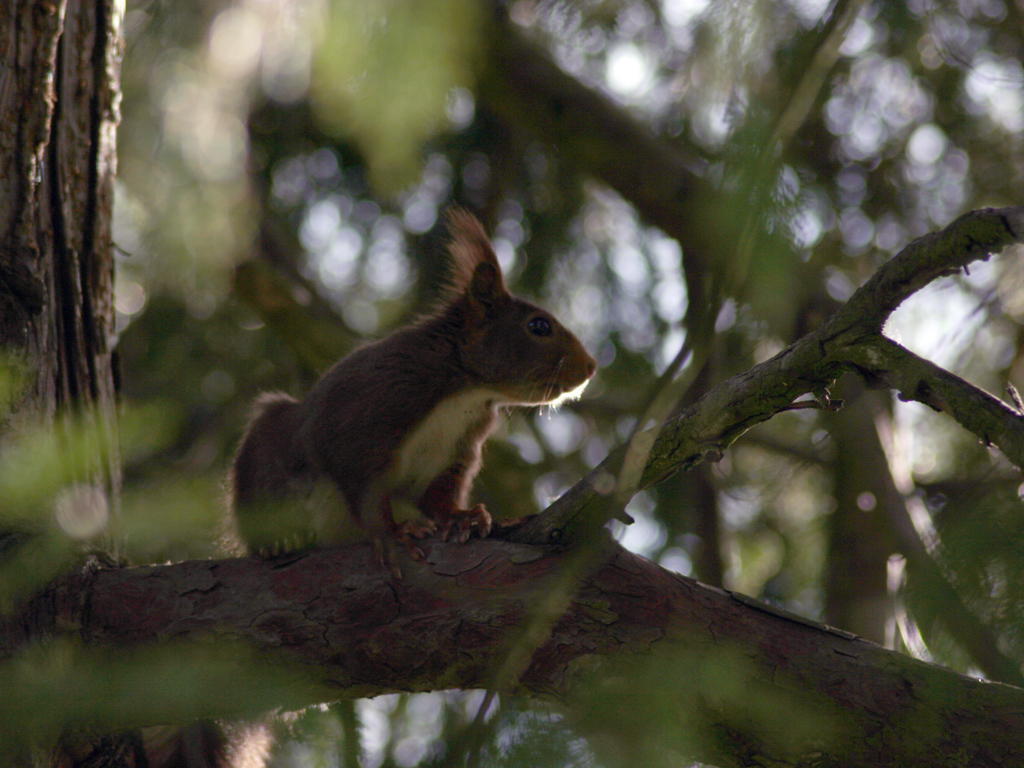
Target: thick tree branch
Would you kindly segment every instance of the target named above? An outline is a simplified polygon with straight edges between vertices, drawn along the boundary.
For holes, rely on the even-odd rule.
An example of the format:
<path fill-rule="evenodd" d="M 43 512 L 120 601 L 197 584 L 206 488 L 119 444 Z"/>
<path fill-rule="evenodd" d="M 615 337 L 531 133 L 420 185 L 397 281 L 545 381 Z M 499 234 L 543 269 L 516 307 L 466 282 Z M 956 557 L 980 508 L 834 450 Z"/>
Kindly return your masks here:
<path fill-rule="evenodd" d="M 67 578 L 3 625 L 0 635 L 0 747 L 74 721 L 108 729 L 182 720 L 201 715 L 237 716 L 274 706 L 294 706 L 387 692 L 481 687 L 506 650 L 507 638 L 527 610 L 561 578 L 563 555 L 486 539 L 463 545 L 430 543 L 427 563 L 403 563 L 404 580 L 396 582 L 377 564 L 369 546 L 351 546 L 267 561 L 253 558 L 101 571 Z M 748 764 L 754 755 L 769 756 L 775 765 L 942 765 L 950 754 L 974 766 L 1009 765 L 1019 754 L 1019 734 L 1024 726 L 1024 690 L 977 681 L 885 650 L 866 641 L 670 573 L 611 544 L 602 565 L 588 578 L 520 679 L 516 690 L 570 702 L 580 729 L 599 728 L 628 740 L 632 721 L 665 707 L 682 726 L 693 716 L 708 720 L 700 730 L 675 729 L 656 744 L 725 766 Z M 107 695 L 90 688 L 97 679 L 105 681 Z"/>
<path fill-rule="evenodd" d="M 694 250 L 693 258 L 706 259 L 715 251 L 707 248 L 702 232 L 713 229 L 705 225 L 695 226 L 694 205 L 706 199 L 717 200 L 720 195 L 696 173 L 704 164 L 701 159 L 660 138 L 623 109 L 562 70 L 543 49 L 527 40 L 521 29 L 509 22 L 503 13 L 495 15 L 496 28 L 491 40 L 489 70 L 483 74 L 479 87 L 482 98 L 511 124 L 527 126 L 555 147 L 580 171 L 599 178 L 630 201 L 646 219 L 684 243 L 684 252 Z"/>

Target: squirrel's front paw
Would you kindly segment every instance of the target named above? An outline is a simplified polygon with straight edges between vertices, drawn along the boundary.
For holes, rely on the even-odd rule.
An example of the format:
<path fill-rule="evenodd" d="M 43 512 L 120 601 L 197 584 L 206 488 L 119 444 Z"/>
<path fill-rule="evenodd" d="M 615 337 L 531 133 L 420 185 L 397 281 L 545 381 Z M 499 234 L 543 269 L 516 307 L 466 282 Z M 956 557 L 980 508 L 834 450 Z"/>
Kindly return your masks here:
<path fill-rule="evenodd" d="M 483 504 L 478 504 L 470 509 L 461 509 L 457 508 L 449 510 L 439 525 L 444 540 L 459 543 L 465 543 L 475 532 L 481 538 L 487 537 L 491 531 L 492 523 L 491 516 Z"/>

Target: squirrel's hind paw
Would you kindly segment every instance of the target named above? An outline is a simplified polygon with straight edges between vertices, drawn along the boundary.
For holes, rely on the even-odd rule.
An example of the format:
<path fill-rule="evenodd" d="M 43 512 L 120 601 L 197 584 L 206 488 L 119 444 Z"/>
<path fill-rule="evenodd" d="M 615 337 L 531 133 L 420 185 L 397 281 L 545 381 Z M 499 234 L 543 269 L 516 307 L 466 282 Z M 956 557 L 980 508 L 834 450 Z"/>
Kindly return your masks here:
<path fill-rule="evenodd" d="M 383 537 L 374 539 L 374 548 L 382 565 L 389 569 L 394 577 L 398 580 L 402 579 L 401 570 L 397 562 L 397 557 L 399 545 L 403 545 L 411 558 L 418 562 L 426 561 L 426 554 L 416 541 L 437 533 L 437 526 L 430 519 L 419 519 L 417 520 L 407 520 L 390 528 L 390 536 Z"/>

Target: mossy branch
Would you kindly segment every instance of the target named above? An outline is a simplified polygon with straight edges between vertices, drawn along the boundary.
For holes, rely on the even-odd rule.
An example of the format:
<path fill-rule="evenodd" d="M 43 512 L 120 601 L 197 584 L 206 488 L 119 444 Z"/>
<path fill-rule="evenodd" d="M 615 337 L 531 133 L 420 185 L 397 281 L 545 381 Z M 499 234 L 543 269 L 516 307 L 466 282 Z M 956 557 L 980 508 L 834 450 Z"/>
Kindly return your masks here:
<path fill-rule="evenodd" d="M 1024 469 L 1024 414 L 941 368 L 918 357 L 880 334 L 889 315 L 907 298 L 939 277 L 947 276 L 1024 239 L 1024 207 L 979 210 L 963 215 L 941 231 L 916 239 L 883 266 L 820 328 L 800 339 L 769 360 L 718 385 L 682 413 L 664 424 L 656 436 L 638 490 L 647 488 L 706 459 L 714 460 L 744 432 L 781 412 L 804 407 L 835 408 L 827 390 L 841 372 L 853 370 L 898 391 L 903 399 L 915 399 L 951 416 L 987 444 L 996 445 L 1013 462 Z M 566 546 L 610 519 L 608 506 L 595 502 L 614 490 L 615 479 L 608 468 L 620 465 L 622 448 L 617 448 L 603 462 L 542 513 L 508 535 L 514 541 Z"/>

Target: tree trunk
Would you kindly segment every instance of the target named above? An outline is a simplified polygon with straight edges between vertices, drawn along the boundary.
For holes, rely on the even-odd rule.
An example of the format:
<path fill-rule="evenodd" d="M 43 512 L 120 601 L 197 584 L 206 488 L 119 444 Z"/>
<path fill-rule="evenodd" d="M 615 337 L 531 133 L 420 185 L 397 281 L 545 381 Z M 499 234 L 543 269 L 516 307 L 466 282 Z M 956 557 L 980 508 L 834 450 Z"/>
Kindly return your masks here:
<path fill-rule="evenodd" d="M 0 343 L 8 353 L 16 353 L 30 370 L 30 386 L 17 409 L 27 417 L 52 422 L 61 409 L 75 408 L 91 413 L 99 423 L 111 419 L 115 399 L 113 277 L 111 226 L 119 94 L 120 22 L 113 0 L 71 3 L 21 0 L 0 5 L 0 54 L 5 88 L 0 89 L 0 166 L 6 170 L 5 184 L 0 185 Z M 116 456 L 111 455 L 108 476 L 116 479 Z"/>
<path fill-rule="evenodd" d="M 66 514 L 87 513 L 100 523 L 91 532 L 115 556 L 118 548 L 103 524 L 115 512 L 121 482 L 115 416 L 117 381 L 114 351 L 113 262 L 111 223 L 119 109 L 119 74 L 123 4 L 112 0 L 6 0 L 0 4 L 0 199 L 0 390 L 10 395 L 0 402 L 0 445 L 15 435 L 44 429 L 57 435 L 57 442 L 65 451 L 74 448 L 90 458 L 85 469 L 66 486 L 55 489 L 54 507 Z M 107 764 L 116 764 L 131 746 L 123 738 L 90 745 L 66 738 L 68 750 L 52 760 L 65 765 L 88 759 L 101 747 Z M 28 538 L 40 532 L 0 521 L 0 564 Z M 85 446 L 69 446 L 71 439 L 84 439 Z M 69 429 L 71 416 L 81 428 Z M 35 761 L 51 760 L 37 755 Z"/>
<path fill-rule="evenodd" d="M 875 413 L 885 407 L 882 393 L 867 390 L 862 381 L 848 375 L 833 390 L 844 401 L 844 407 L 836 413 L 826 414 L 825 419 L 836 449 L 833 492 L 837 506 L 827 521 L 829 540 L 825 584 L 824 620 L 833 625 L 854 632 L 880 644 L 886 641 L 886 624 L 890 611 L 887 577 L 887 560 L 897 549 L 883 504 L 886 499 L 883 489 L 889 470 L 875 427 Z"/>

